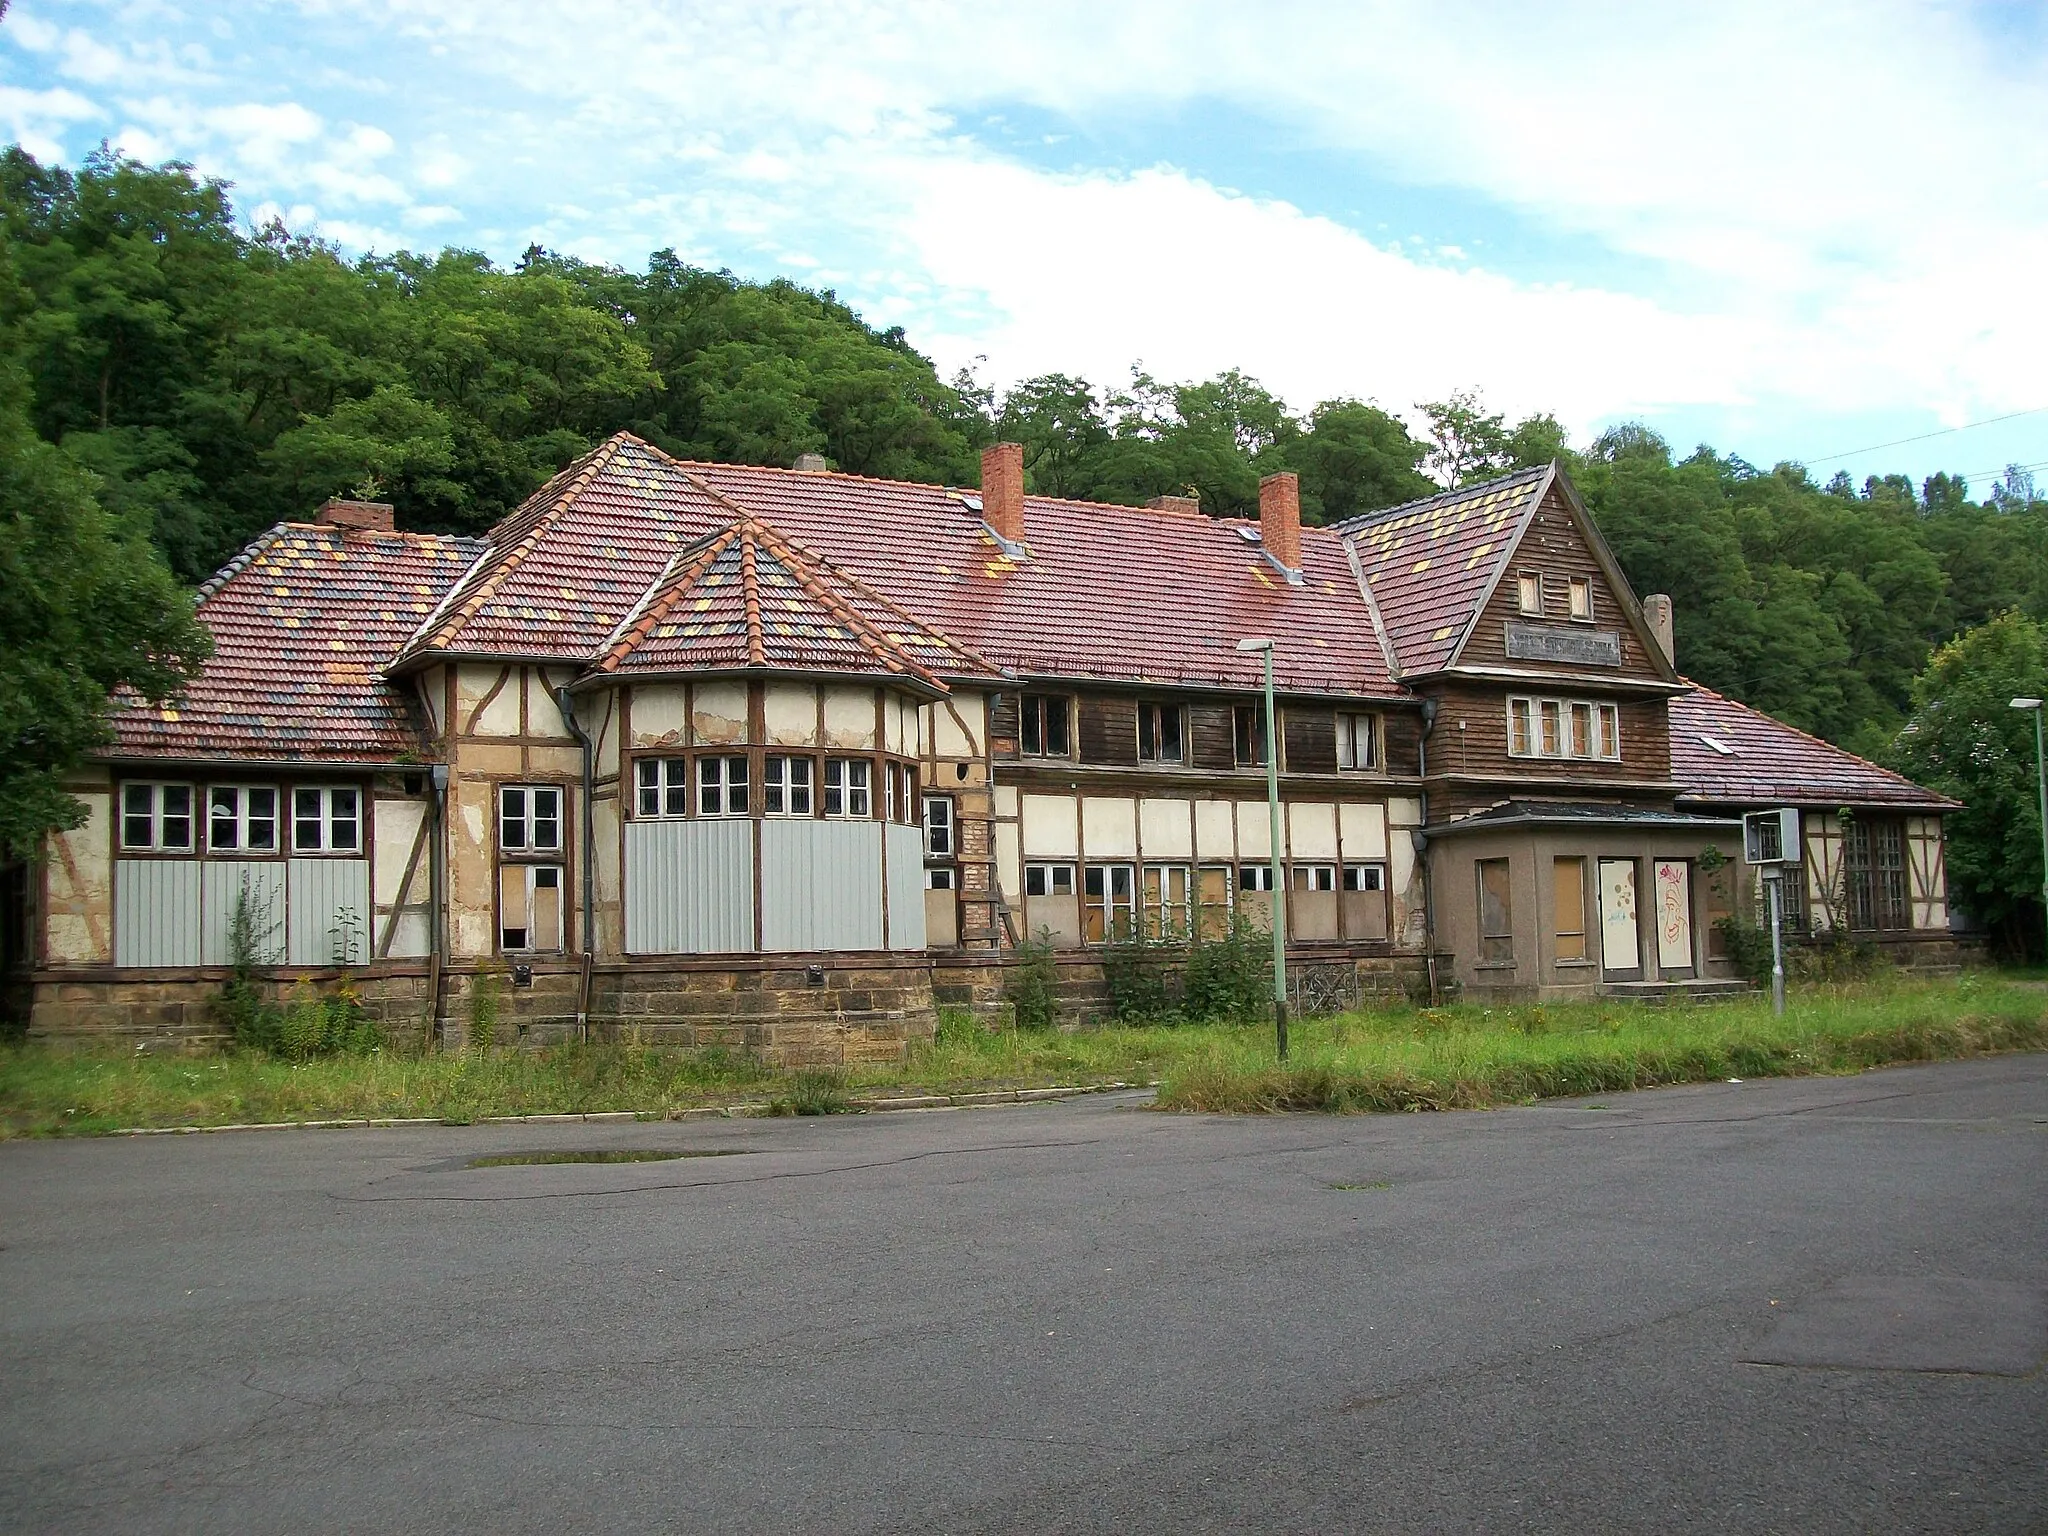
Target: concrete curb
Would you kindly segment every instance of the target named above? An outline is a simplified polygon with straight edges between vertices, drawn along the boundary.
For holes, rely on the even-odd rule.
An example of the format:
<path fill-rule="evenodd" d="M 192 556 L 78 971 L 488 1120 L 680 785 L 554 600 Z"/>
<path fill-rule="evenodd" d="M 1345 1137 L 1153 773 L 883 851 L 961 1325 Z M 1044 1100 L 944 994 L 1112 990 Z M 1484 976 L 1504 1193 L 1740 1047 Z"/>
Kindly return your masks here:
<path fill-rule="evenodd" d="M 434 1117 L 412 1118 L 357 1118 L 216 1125 L 114 1129 L 100 1134 L 111 1137 L 177 1136 L 262 1131 L 367 1129 L 487 1125 L 518 1125 L 611 1124 L 771 1117 L 772 1105 L 766 1100 L 719 1106 L 701 1106 L 660 1113 L 624 1111 L 496 1116 L 464 1121 Z M 848 1100 L 850 1112 L 861 1113 L 989 1107 L 1049 1101 L 1099 1093 L 1135 1090 L 1157 1085 L 1118 1082 L 1102 1084 L 943 1095 Z"/>

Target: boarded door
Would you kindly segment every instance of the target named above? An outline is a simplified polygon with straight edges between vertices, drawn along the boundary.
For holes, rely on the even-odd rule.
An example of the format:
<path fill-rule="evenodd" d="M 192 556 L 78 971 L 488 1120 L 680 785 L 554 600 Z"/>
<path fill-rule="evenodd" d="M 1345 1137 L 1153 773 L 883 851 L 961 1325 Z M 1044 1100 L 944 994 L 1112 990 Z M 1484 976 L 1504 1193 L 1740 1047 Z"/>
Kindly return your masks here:
<path fill-rule="evenodd" d="M 1690 903 L 1690 863 L 1684 860 L 1660 859 L 1655 862 L 1655 886 L 1658 965 L 1661 975 L 1690 977 L 1694 972 L 1693 936 Z"/>
<path fill-rule="evenodd" d="M 1637 913 L 1636 864 L 1634 860 L 1602 859 L 1598 862 L 1602 965 L 1605 975 L 1615 979 L 1640 979 L 1641 955 Z"/>

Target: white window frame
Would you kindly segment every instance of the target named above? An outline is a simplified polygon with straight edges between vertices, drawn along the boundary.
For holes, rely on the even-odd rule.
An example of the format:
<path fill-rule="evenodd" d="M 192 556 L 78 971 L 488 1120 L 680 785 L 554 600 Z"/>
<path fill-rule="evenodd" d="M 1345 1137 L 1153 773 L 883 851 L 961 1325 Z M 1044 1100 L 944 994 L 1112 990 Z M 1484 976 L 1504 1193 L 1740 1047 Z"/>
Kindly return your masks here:
<path fill-rule="evenodd" d="M 1346 863 L 1341 868 L 1340 889 L 1348 893 L 1358 893 L 1362 892 L 1383 893 L 1386 887 L 1386 867 L 1384 863 L 1372 861 Z"/>
<path fill-rule="evenodd" d="M 745 817 L 751 813 L 751 785 L 747 754 L 741 753 L 707 753 L 698 754 L 693 779 L 693 800 L 695 815 L 707 818 Z"/>
<path fill-rule="evenodd" d="M 295 785 L 290 792 L 291 847 L 294 855 L 364 856 L 364 792 L 359 785 Z M 316 829 L 312 837 L 303 836 L 309 825 Z M 349 829 L 346 841 L 338 835 L 342 828 Z M 345 802 L 348 808 L 345 812 L 339 808 Z"/>
<path fill-rule="evenodd" d="M 1184 863 L 1147 863 L 1143 868 L 1139 896 L 1147 935 L 1156 938 L 1184 937 L 1190 930 L 1193 919 L 1195 881 L 1192 867 Z M 1171 883 L 1176 874 L 1180 877 L 1181 897 L 1177 903 L 1171 899 Z M 1159 899 L 1153 900 L 1152 885 L 1156 876 Z"/>
<path fill-rule="evenodd" d="M 661 757 L 643 756 L 636 758 L 635 817 L 641 819 L 670 819 L 686 817 L 689 813 L 691 801 L 690 761 L 684 757 Z"/>
<path fill-rule="evenodd" d="M 763 760 L 763 815 L 776 817 L 808 819 L 815 815 L 815 757 L 801 754 L 769 754 Z"/>
<path fill-rule="evenodd" d="M 543 860 L 560 857 L 565 846 L 564 829 L 566 794 L 562 785 L 542 783 L 511 783 L 499 785 L 497 795 L 499 854 Z M 552 806 L 552 814 L 544 813 L 543 806 Z M 516 835 L 507 835 L 516 826 Z"/>
<path fill-rule="evenodd" d="M 1025 896 L 1033 898 L 1072 897 L 1077 894 L 1074 865 L 1069 863 L 1038 861 L 1025 864 L 1024 872 Z"/>
<path fill-rule="evenodd" d="M 1557 761 L 1619 761 L 1621 756 L 1618 705 L 1607 701 L 1516 695 L 1506 700 L 1508 728 L 1507 749 L 1511 758 Z M 1573 751 L 1572 720 L 1581 711 L 1589 712 L 1589 752 Z"/>
<path fill-rule="evenodd" d="M 957 889 L 957 871 L 951 866 L 938 866 L 925 869 L 925 888 L 929 890 L 942 890 L 951 891 Z"/>
<path fill-rule="evenodd" d="M 207 786 L 204 797 L 207 847 L 209 853 L 264 857 L 283 853 L 282 821 L 283 797 L 277 785 L 217 784 Z M 252 846 L 251 829 L 267 826 L 270 839 L 266 845 Z M 268 797 L 268 813 L 259 813 L 254 806 L 258 797 Z M 217 835 L 217 827 L 224 823 L 232 829 L 225 843 Z"/>
<path fill-rule="evenodd" d="M 197 853 L 199 846 L 201 797 L 195 785 L 171 781 L 124 781 L 121 787 L 120 826 L 120 846 L 123 851 L 144 852 Z M 185 839 L 181 842 L 167 842 L 164 836 L 167 824 L 180 822 L 185 826 Z M 147 840 L 130 839 L 131 819 L 147 822 Z M 166 801 L 176 796 L 183 796 L 183 812 L 168 809 Z M 140 810 L 136 809 L 138 791 L 144 804 Z"/>
<path fill-rule="evenodd" d="M 1300 862 L 1289 865 L 1291 890 L 1301 893 L 1325 893 L 1334 891 L 1338 888 L 1337 865 L 1321 862 Z"/>
<path fill-rule="evenodd" d="M 1272 868 L 1268 862 L 1242 863 L 1237 866 L 1235 889 L 1240 892 L 1257 893 L 1270 893 L 1272 889 Z"/>
<path fill-rule="evenodd" d="M 1132 937 L 1137 931 L 1138 909 L 1138 885 L 1136 867 L 1128 861 L 1086 865 L 1081 882 L 1081 924 L 1085 942 L 1109 943 Z M 1089 914 L 1099 906 L 1104 918 L 1103 933 L 1100 939 L 1087 939 Z M 1120 915 L 1125 926 L 1119 931 L 1118 922 Z"/>
<path fill-rule="evenodd" d="M 498 892 L 498 945 L 502 953 L 558 953 L 564 950 L 563 934 L 567 921 L 567 885 L 563 863 L 509 859 L 501 863 Z M 521 931 L 525 937 L 525 943 L 513 944 L 507 941 L 508 926 L 504 909 L 504 873 L 508 870 L 522 871 L 527 923 Z M 552 943 L 539 943 L 533 920 L 536 889 L 551 888 L 556 892 L 556 926 Z"/>
<path fill-rule="evenodd" d="M 864 757 L 829 757 L 824 760 L 823 813 L 828 819 L 872 820 L 872 760 Z"/>
<path fill-rule="evenodd" d="M 928 795 L 923 800 L 923 822 L 925 842 L 925 853 L 928 858 L 950 859 L 955 856 L 957 845 L 957 826 L 955 816 L 955 802 L 952 796 Z"/>
<path fill-rule="evenodd" d="M 1344 711 L 1336 715 L 1338 770 L 1348 772 L 1375 772 L 1379 766 L 1380 717 L 1374 713 Z M 1364 751 L 1358 751 L 1362 742 Z"/>

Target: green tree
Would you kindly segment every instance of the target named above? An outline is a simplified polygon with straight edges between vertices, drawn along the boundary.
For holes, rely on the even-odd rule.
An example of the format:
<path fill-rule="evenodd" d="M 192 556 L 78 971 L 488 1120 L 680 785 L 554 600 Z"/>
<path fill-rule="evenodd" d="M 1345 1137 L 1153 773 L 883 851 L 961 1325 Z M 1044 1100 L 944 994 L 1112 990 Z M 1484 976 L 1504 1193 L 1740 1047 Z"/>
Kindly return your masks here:
<path fill-rule="evenodd" d="M 91 476 L 63 452 L 34 435 L 25 407 L 25 384 L 12 368 L 0 374 L 0 630 L 0 855 L 33 858 L 47 832 L 80 824 L 84 806 L 63 789 L 63 776 L 108 739 L 109 695 L 122 686 L 156 702 L 170 699 L 195 672 L 211 646 L 187 599 L 151 548 L 145 533 L 120 526 L 94 501 Z"/>
<path fill-rule="evenodd" d="M 2042 864 L 2033 721 L 2008 703 L 2014 696 L 2048 697 L 2048 632 L 2025 614 L 2006 613 L 1940 647 L 1914 684 L 1912 716 L 1889 753 L 1891 764 L 1915 780 L 1961 801 L 1963 808 L 1945 817 L 1947 887 L 1952 901 L 1987 924 L 2001 948 L 2012 954 L 2042 953 Z"/>

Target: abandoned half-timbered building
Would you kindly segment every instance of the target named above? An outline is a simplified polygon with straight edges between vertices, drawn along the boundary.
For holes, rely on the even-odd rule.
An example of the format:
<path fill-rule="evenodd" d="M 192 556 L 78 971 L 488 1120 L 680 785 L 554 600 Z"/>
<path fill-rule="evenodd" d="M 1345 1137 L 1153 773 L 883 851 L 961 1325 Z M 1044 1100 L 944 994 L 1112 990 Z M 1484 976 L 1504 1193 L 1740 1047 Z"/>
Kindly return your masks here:
<path fill-rule="evenodd" d="M 896 1053 L 947 1002 L 992 1003 L 1021 939 L 1049 936 L 1084 1001 L 1104 943 L 1283 921 L 1294 962 L 1382 988 L 1535 997 L 1704 985 L 1731 975 L 1714 919 L 1753 900 L 1755 873 L 1741 866 L 1740 811 L 1789 804 L 1805 813 L 1798 916 L 1918 947 L 1946 942 L 1940 797 L 1692 684 L 1673 665 L 1669 599 L 1637 601 L 1560 468 L 1533 469 L 1328 528 L 1302 527 L 1292 475 L 1266 478 L 1258 521 L 1209 518 L 1191 498 L 1132 508 L 1028 496 L 1018 446 L 989 448 L 977 491 L 827 473 L 680 462 L 623 433 L 563 472 L 482 540 L 395 531 L 388 506 L 342 501 L 268 531 L 201 591 L 217 655 L 173 706 L 121 700 L 114 745 L 71 786 L 89 812 L 31 871 L 22 992 L 37 1035 L 200 1034 L 237 940 L 283 977 L 347 969 L 389 1027 L 461 1032 L 478 988 L 501 989 L 503 1028 L 540 1039 L 591 1026 L 818 1060 Z M 1268 739 L 1258 657 L 1237 642 L 1272 639 L 1279 727 Z M 1281 901 L 1274 900 L 1267 757 L 1279 769 Z"/>

